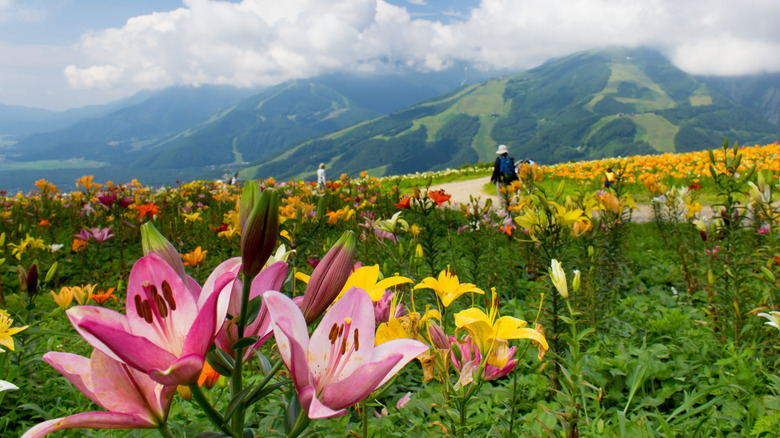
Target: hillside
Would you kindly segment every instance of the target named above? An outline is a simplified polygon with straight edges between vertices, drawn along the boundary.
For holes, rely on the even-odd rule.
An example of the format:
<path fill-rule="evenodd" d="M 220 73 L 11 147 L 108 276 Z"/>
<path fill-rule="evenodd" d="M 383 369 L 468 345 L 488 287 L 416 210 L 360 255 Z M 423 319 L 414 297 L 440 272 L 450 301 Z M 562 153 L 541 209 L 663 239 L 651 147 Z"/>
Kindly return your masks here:
<path fill-rule="evenodd" d="M 206 86 L 202 87 L 173 87 L 154 93 L 144 93 L 143 97 L 133 99 L 133 104 L 125 106 L 102 116 L 82 119 L 65 128 L 51 132 L 38 133 L 21 140 L 8 151 L 7 157 L 14 162 L 38 161 L 44 158 L 51 160 L 71 160 L 80 158 L 101 162 L 105 165 L 122 165 L 128 162 L 128 158 L 142 154 L 145 148 L 201 121 L 220 109 L 246 96 L 249 91 L 221 86 Z"/>
<path fill-rule="evenodd" d="M 479 161 L 492 161 L 497 144 L 505 143 L 517 159 L 531 158 L 541 164 L 624 155 L 700 150 L 722 144 L 724 136 L 741 143 L 767 143 L 777 139 L 780 129 L 752 111 L 738 105 L 700 81 L 675 67 L 653 50 L 612 48 L 579 53 L 550 62 L 521 74 L 484 81 L 426 101 L 383 117 L 305 142 L 271 159 L 255 163 L 241 174 L 246 177 L 310 178 L 318 162 L 326 162 L 331 175 L 366 170 L 375 175 L 388 175 L 441 169 Z"/>
<path fill-rule="evenodd" d="M 735 102 L 760 114 L 771 123 L 780 126 L 780 74 L 774 74 L 735 77 L 703 77 L 699 79 L 716 90 L 727 96 Z"/>
<path fill-rule="evenodd" d="M 144 92 L 110 105 L 58 113 L 33 109 L 0 107 L 0 126 L 21 127 L 23 123 L 43 130 L 20 140 L 18 134 L 0 134 L 0 188 L 10 190 L 29 189 L 33 181 L 44 177 L 58 184 L 72 187 L 75 175 L 92 174 L 99 179 L 138 178 L 145 184 L 171 184 L 175 181 L 211 176 L 219 177 L 236 166 L 277 152 L 299 143 L 396 110 L 450 90 L 464 83 L 483 79 L 490 75 L 459 66 L 435 73 L 403 73 L 367 76 L 348 74 L 331 74 L 307 80 L 291 81 L 259 92 L 228 87 L 176 87 L 153 92 Z M 55 126 L 41 122 L 45 118 L 74 121 L 68 126 L 60 129 L 42 129 Z"/>

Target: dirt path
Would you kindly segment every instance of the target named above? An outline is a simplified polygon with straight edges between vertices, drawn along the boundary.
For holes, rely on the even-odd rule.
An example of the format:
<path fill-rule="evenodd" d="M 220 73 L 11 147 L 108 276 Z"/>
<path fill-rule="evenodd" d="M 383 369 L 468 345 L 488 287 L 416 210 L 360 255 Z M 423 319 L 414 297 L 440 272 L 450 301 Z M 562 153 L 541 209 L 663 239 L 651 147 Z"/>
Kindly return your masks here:
<path fill-rule="evenodd" d="M 498 198 L 494 195 L 487 194 L 483 189 L 484 185 L 490 181 L 487 176 L 478 178 L 441 184 L 432 186 L 431 190 L 443 189 L 447 193 L 452 195 L 450 199 L 453 205 L 460 203 L 468 203 L 470 194 L 475 198 L 480 197 L 483 203 L 487 198 L 491 198 L 494 205 L 498 205 Z M 638 209 L 634 210 L 632 214 L 632 220 L 635 222 L 647 222 L 653 220 L 653 213 L 652 206 L 645 204 L 637 204 Z M 712 211 L 707 207 L 702 208 L 702 215 L 704 219 L 709 220 L 712 216 Z"/>

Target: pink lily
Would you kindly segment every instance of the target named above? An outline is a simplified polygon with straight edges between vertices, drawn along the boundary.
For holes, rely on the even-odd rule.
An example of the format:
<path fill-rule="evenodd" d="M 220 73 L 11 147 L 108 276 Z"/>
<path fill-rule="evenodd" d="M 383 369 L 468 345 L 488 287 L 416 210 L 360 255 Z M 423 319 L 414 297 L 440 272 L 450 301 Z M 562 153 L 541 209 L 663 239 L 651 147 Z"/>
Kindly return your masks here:
<path fill-rule="evenodd" d="M 112 227 L 105 228 L 91 228 L 90 231 L 92 236 L 97 243 L 101 243 L 110 238 L 115 236 L 112 234 L 108 234 L 112 231 Z"/>
<path fill-rule="evenodd" d="M 375 325 L 372 301 L 366 291 L 353 287 L 339 300 L 335 302 L 309 338 L 306 321 L 299 307 L 288 297 L 272 290 L 263 295 L 271 317 L 274 334 L 283 361 L 291 373 L 301 406 L 311 419 L 337 417 L 346 414 L 346 408 L 359 402 L 394 376 L 400 369 L 417 356 L 428 350 L 427 346 L 421 342 L 409 339 L 392 340 L 375 347 L 374 342 Z"/>
<path fill-rule="evenodd" d="M 378 302 L 374 302 L 375 323 L 386 323 L 391 319 L 392 300 L 396 292 L 385 291 L 385 292 Z M 394 318 L 398 318 L 402 316 L 406 310 L 404 303 L 399 303 L 395 310 L 395 313 L 392 317 Z"/>
<path fill-rule="evenodd" d="M 217 267 L 204 284 L 204 289 L 212 288 L 219 278 L 225 275 L 229 279 L 224 288 L 231 291 L 229 305 L 227 313 L 234 316 L 239 315 L 242 287 L 242 282 L 239 277 L 242 268 L 241 257 L 236 257 L 225 261 Z M 251 284 L 249 301 L 267 291 L 279 289 L 288 271 L 288 264 L 280 261 L 264 268 L 254 279 Z M 259 348 L 273 333 L 270 326 L 270 320 L 267 316 L 267 308 L 264 303 L 257 317 L 245 328 L 244 336 L 259 336 L 258 341 L 250 347 Z M 217 347 L 226 352 L 233 354 L 232 347 L 237 335 L 237 328 L 231 321 L 227 321 L 219 332 L 215 340 Z M 245 357 L 251 355 L 251 350 L 246 350 Z"/>
<path fill-rule="evenodd" d="M 468 334 L 463 341 L 458 341 L 453 335 L 449 338 L 452 348 L 458 348 L 462 361 L 458 361 L 455 354 L 451 352 L 451 357 L 454 367 L 462 373 L 471 371 L 472 375 L 466 377 L 467 382 L 474 378 L 483 358 L 476 343 Z M 507 350 L 500 352 L 491 352 L 492 356 L 487 361 L 481 378 L 486 381 L 499 379 L 513 370 L 517 363 L 517 359 L 514 358 L 516 347 L 513 346 Z M 498 362 L 499 367 L 490 362 Z M 465 379 L 462 375 L 461 380 Z"/>
<path fill-rule="evenodd" d="M 74 386 L 96 404 L 108 411 L 79 413 L 68 417 L 49 420 L 35 426 L 25 433 L 21 438 L 37 438 L 61 430 L 78 428 L 115 429 L 157 428 L 166 422 L 171 400 L 176 390 L 176 386 L 163 386 L 153 381 L 146 375 L 115 361 L 99 350 L 94 349 L 90 359 L 70 353 L 50 352 L 44 355 L 43 359 L 70 381 Z"/>
<path fill-rule="evenodd" d="M 97 196 L 98 201 L 103 205 L 108 208 L 110 209 L 111 207 L 117 199 L 117 194 L 115 193 L 109 193 L 109 194 Z"/>
<path fill-rule="evenodd" d="M 92 236 L 88 230 L 82 228 L 80 232 L 78 234 L 74 234 L 73 237 L 84 241 L 89 241 Z"/>
<path fill-rule="evenodd" d="M 70 321 L 86 341 L 112 358 L 149 375 L 156 382 L 166 385 L 188 385 L 196 382 L 203 366 L 205 355 L 224 319 L 227 311 L 227 299 L 219 300 L 221 293 L 229 279 L 226 275 L 220 276 L 212 287 L 204 288 L 198 295 L 184 284 L 183 280 L 169 264 L 154 252 L 136 261 L 129 276 L 126 306 L 126 315 L 102 307 L 86 306 L 73 307 L 67 311 Z"/>

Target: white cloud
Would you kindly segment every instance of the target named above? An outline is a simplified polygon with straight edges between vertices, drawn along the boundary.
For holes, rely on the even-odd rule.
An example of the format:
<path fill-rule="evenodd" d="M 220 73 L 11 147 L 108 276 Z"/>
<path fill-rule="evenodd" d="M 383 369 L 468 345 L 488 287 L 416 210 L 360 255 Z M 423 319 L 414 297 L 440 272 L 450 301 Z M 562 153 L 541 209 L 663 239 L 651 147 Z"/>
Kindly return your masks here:
<path fill-rule="evenodd" d="M 250 0 L 235 3 L 207 0 L 185 0 L 180 9 L 132 18 L 121 28 L 108 29 L 84 35 L 76 47 L 85 58 L 65 68 L 66 81 L 74 87 L 145 88 L 184 84 L 220 83 L 243 86 L 268 85 L 288 79 L 307 77 L 330 71 L 371 71 L 402 66 L 424 70 L 444 69 L 458 59 L 473 62 L 486 68 L 526 69 L 553 57 L 605 45 L 648 46 L 659 48 L 680 67 L 695 74 L 739 74 L 780 70 L 780 34 L 775 19 L 780 16 L 780 3 L 775 0 L 708 0 L 551 0 L 542 1 L 485 0 L 459 23 L 447 24 L 411 17 L 406 10 L 380 0 Z M 12 0 L 0 0 L 0 6 L 7 4 Z M 422 0 L 407 0 L 420 5 Z"/>
<path fill-rule="evenodd" d="M 23 4 L 18 3 L 16 0 L 0 0 L 0 23 L 13 21 L 28 22 L 36 22 L 42 20 L 46 15 L 46 11 L 40 7 Z"/>

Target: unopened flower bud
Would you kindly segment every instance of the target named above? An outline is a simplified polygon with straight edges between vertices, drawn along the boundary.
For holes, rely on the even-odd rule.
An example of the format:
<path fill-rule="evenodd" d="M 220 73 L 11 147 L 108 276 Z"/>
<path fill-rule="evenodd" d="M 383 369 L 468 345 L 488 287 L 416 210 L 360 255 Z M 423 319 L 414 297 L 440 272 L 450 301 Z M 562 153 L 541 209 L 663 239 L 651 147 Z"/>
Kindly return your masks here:
<path fill-rule="evenodd" d="M 318 203 L 315 219 L 318 223 L 322 221 L 325 218 L 328 202 L 327 196 L 323 196 L 319 199 Z"/>
<path fill-rule="evenodd" d="M 318 264 L 312 274 L 307 285 L 301 307 L 307 323 L 314 321 L 320 316 L 335 299 L 344 286 L 352 270 L 354 254 L 356 249 L 356 239 L 353 231 L 346 231 L 332 247 Z"/>
<path fill-rule="evenodd" d="M 37 264 L 33 263 L 30 268 L 26 276 L 26 287 L 28 296 L 32 298 L 36 293 L 38 285 L 38 271 Z"/>
<path fill-rule="evenodd" d="M 574 276 L 572 284 L 572 288 L 573 292 L 577 292 L 579 290 L 581 282 L 581 272 L 578 270 L 574 270 Z"/>
<path fill-rule="evenodd" d="M 244 187 L 239 203 L 239 219 L 240 229 L 244 230 L 246 221 L 252 211 L 259 200 L 261 191 L 260 190 L 257 181 L 251 179 Z"/>
<path fill-rule="evenodd" d="M 449 349 L 449 341 L 446 335 L 441 328 L 435 321 L 429 320 L 428 323 L 428 332 L 434 347 L 437 349 Z"/>
<path fill-rule="evenodd" d="M 549 269 L 549 274 L 552 280 L 553 284 L 560 294 L 564 299 L 568 299 L 569 296 L 568 291 L 566 275 L 560 263 L 554 258 Z"/>
<path fill-rule="evenodd" d="M 189 284 L 182 259 L 176 249 L 154 226 L 152 222 L 147 222 L 141 226 L 141 233 L 142 249 L 145 256 L 151 253 L 154 253 L 159 256 L 173 268 L 185 284 Z"/>
<path fill-rule="evenodd" d="M 277 192 L 272 189 L 267 189 L 262 192 L 259 199 L 254 205 L 242 229 L 241 240 L 241 255 L 243 267 L 243 271 L 247 281 L 251 281 L 260 271 L 275 249 L 279 233 L 279 204 Z"/>

